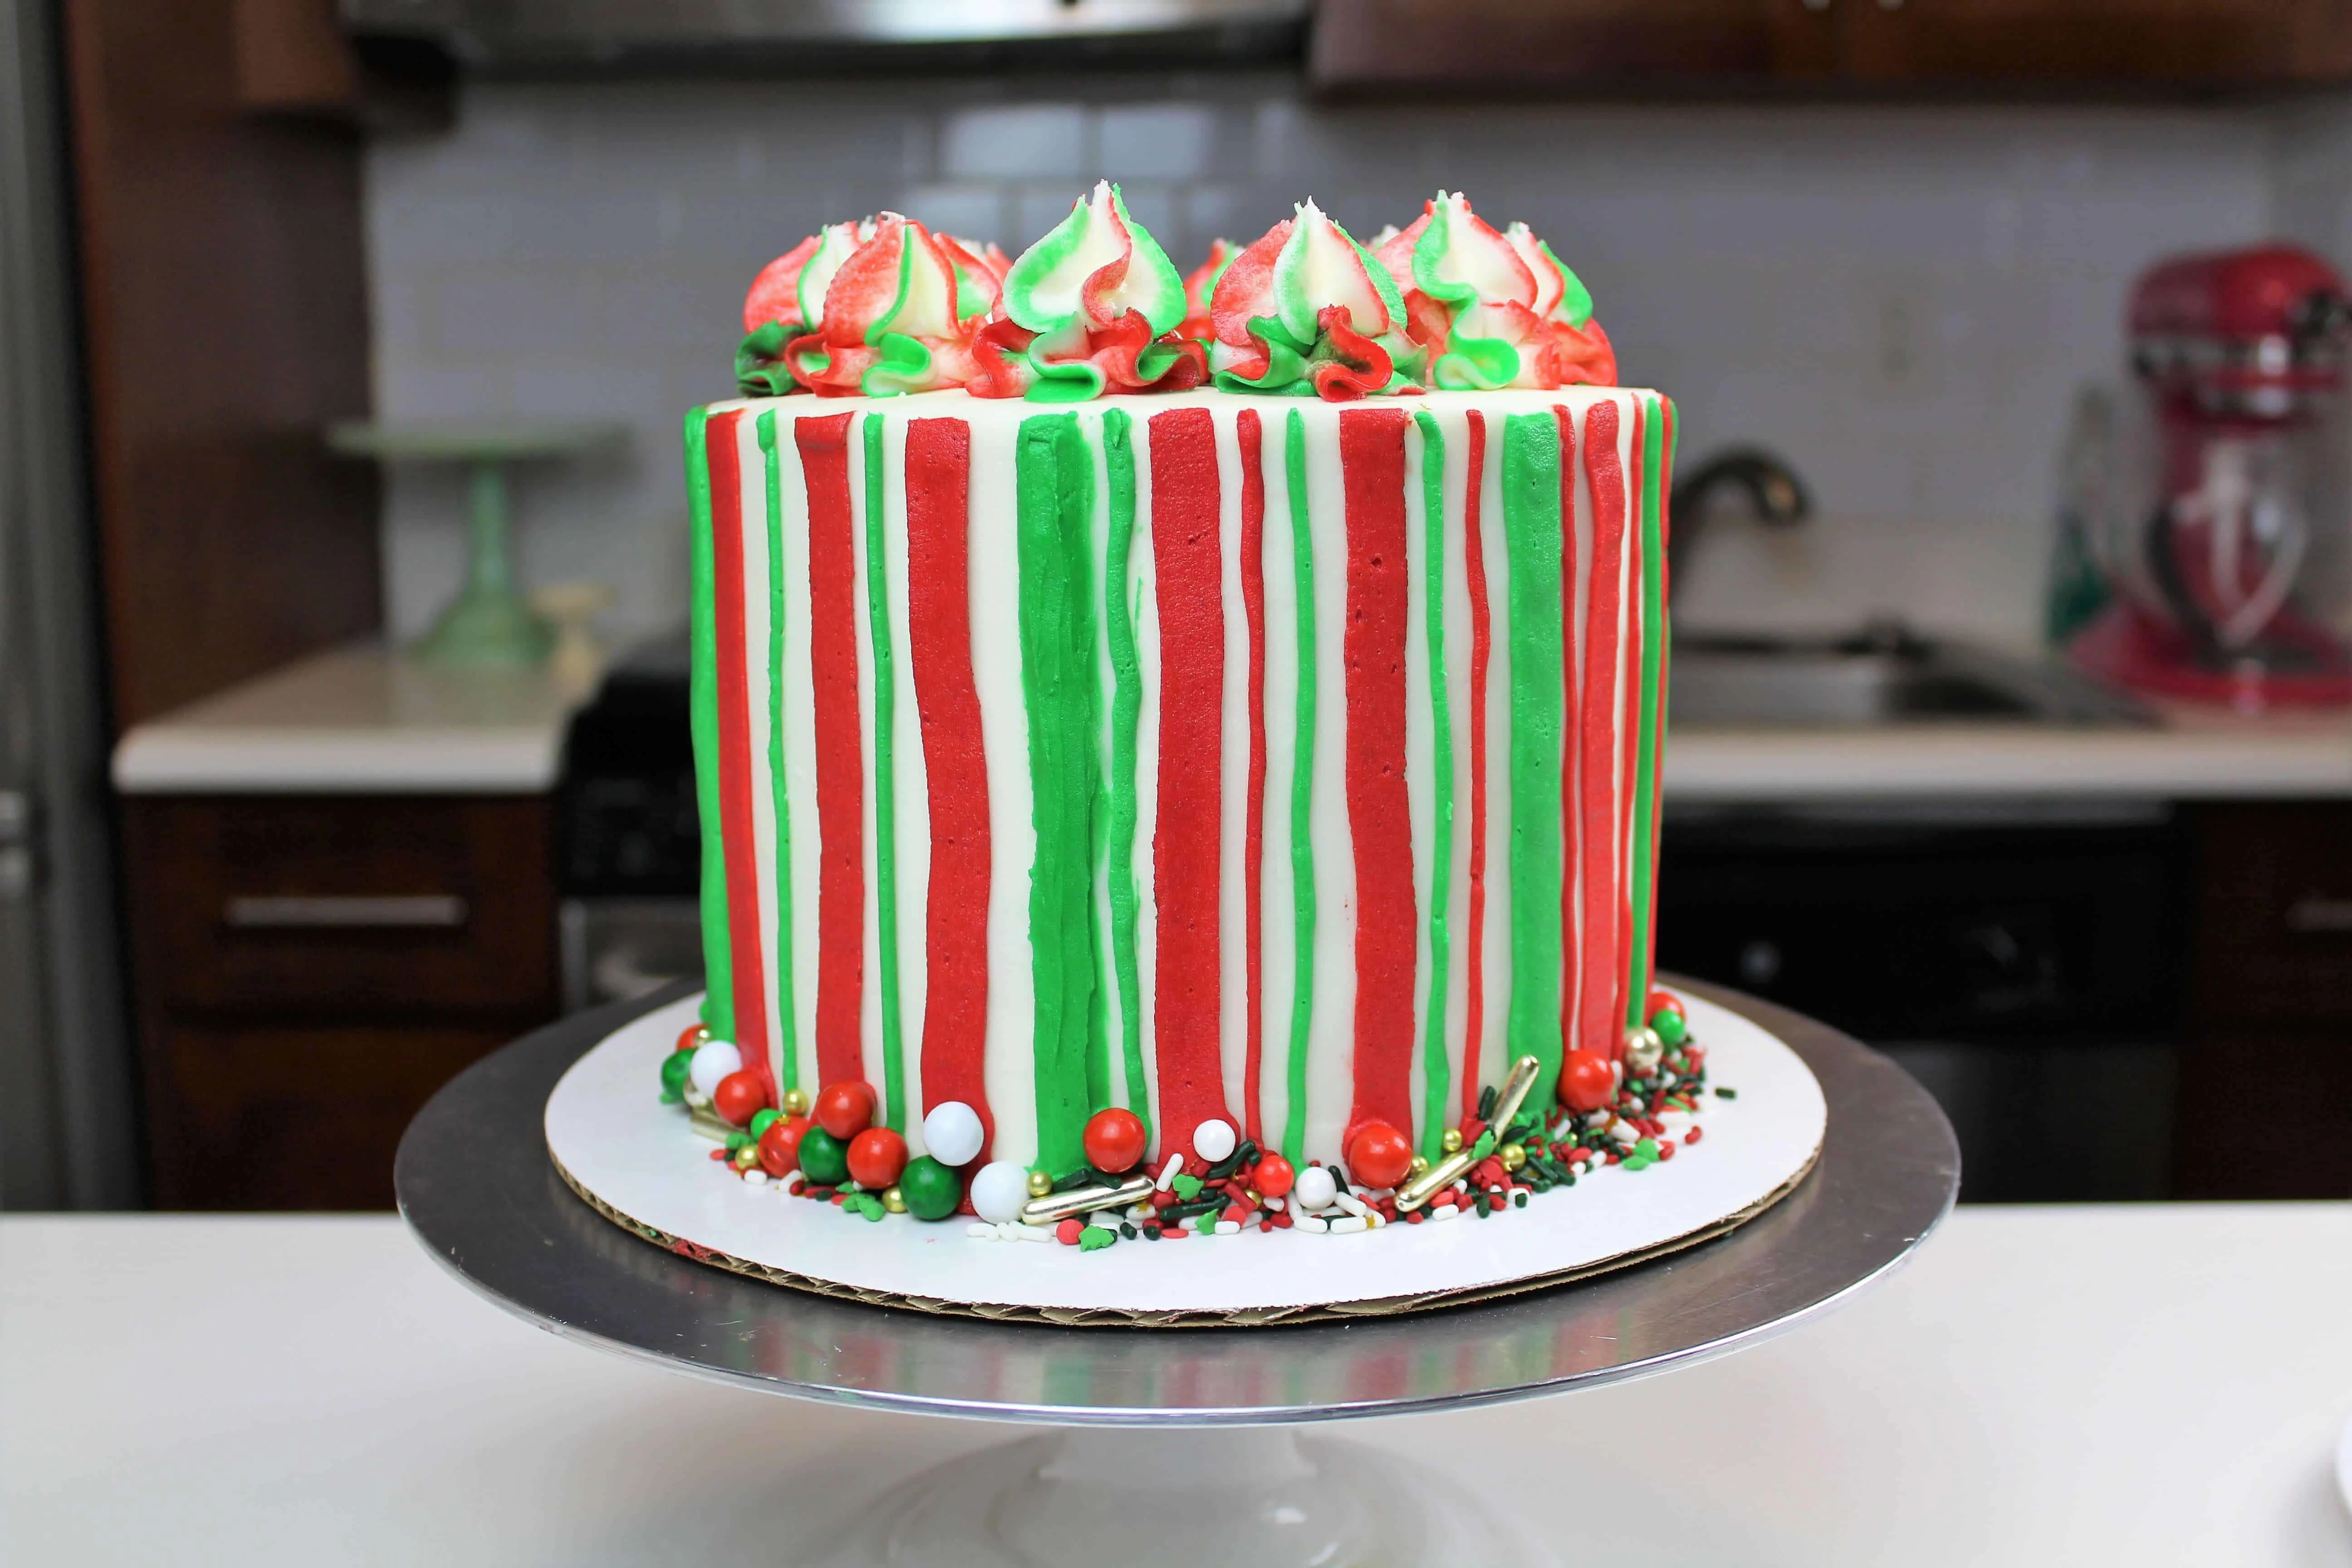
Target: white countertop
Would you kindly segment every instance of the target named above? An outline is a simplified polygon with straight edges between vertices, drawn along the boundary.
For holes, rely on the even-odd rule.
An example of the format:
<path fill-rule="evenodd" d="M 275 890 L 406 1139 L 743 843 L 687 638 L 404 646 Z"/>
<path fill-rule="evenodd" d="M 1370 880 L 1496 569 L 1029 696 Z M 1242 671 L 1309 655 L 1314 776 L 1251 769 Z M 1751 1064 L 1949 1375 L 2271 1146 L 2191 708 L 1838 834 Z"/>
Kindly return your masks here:
<path fill-rule="evenodd" d="M 2060 729 L 1994 725 L 1940 725 L 1862 730 L 1675 729 L 1666 750 L 1664 790 L 1674 804 L 1987 796 L 2168 799 L 2352 795 L 2352 713 L 2242 716 L 2173 707 L 2159 729 Z M 131 730 L 115 749 L 113 780 L 124 793 L 538 793 L 555 784 L 564 722 L 575 704 L 544 671 L 436 670 L 364 644 L 307 659 Z"/>
<path fill-rule="evenodd" d="M 1665 797 L 1674 804 L 1990 796 L 2163 799 L 2352 796 L 2352 712 L 2236 715 L 2221 710 L 2174 706 L 2161 709 L 2164 723 L 2155 728 L 2051 728 L 1995 724 L 1925 724 L 1906 728 L 1797 730 L 1674 729 L 1665 750 Z"/>
<path fill-rule="evenodd" d="M 415 663 L 377 645 L 364 643 L 314 656 L 130 730 L 115 747 L 111 774 L 125 794 L 299 793 L 404 794 L 532 794 L 550 790 L 557 780 L 565 721 L 577 702 L 543 669 L 446 669 Z"/>
<path fill-rule="evenodd" d="M 1962 1210 L 1895 1279 L 1825 1319 L 1738 1355 L 1635 1384 L 1472 1413 L 1352 1424 L 1348 1435 L 1449 1468 L 1468 1489 L 1543 1521 L 1570 1562 L 1926 1564 L 2030 1563 L 2352 1566 L 2352 1524 L 2329 1472 L 2352 1403 L 2352 1204 Z M 443 1274 L 390 1218 L 0 1218 L 0 1562 L 282 1564 L 762 1563 L 914 1468 L 1016 1434 L 1015 1429 L 803 1404 L 720 1386 L 576 1347 L 507 1317 Z M 1572 1490 L 1615 1505 L 1568 1521 L 1557 1500 Z"/>

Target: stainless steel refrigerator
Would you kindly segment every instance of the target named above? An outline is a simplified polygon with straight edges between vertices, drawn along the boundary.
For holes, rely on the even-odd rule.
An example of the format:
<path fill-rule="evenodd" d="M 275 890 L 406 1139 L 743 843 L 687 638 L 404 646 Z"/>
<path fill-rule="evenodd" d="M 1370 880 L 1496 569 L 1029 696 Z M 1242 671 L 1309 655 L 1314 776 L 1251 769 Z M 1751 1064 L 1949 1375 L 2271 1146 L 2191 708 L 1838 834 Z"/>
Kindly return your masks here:
<path fill-rule="evenodd" d="M 85 492 L 67 150 L 55 8 L 48 0 L 0 0 L 0 1208 L 117 1208 L 139 1203 L 137 1108 L 130 1061 L 106 777 L 109 731 L 102 701 L 94 534 Z"/>

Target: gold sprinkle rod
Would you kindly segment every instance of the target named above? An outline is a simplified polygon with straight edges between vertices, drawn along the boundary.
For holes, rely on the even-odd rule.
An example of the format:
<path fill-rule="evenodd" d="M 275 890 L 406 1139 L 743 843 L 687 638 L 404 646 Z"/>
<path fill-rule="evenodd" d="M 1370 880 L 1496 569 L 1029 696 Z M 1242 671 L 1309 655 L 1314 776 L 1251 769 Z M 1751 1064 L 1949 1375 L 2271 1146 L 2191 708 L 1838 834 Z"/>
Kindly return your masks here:
<path fill-rule="evenodd" d="M 1402 1186 L 1395 1196 L 1400 1213 L 1417 1209 L 1478 1162 L 1472 1144 L 1450 1155 Z M 1508 1129 L 1534 1085 L 1540 1065 L 1532 1055 L 1518 1057 L 1500 1091 L 1487 1124 L 1490 1131 Z"/>
<path fill-rule="evenodd" d="M 1031 1226 L 1052 1226 L 1062 1220 L 1105 1208 L 1126 1205 L 1148 1199 L 1156 1188 L 1150 1174 L 1139 1174 L 1114 1187 L 1088 1186 L 1042 1197 L 1027 1202 L 1022 1212 L 1023 1222 Z"/>

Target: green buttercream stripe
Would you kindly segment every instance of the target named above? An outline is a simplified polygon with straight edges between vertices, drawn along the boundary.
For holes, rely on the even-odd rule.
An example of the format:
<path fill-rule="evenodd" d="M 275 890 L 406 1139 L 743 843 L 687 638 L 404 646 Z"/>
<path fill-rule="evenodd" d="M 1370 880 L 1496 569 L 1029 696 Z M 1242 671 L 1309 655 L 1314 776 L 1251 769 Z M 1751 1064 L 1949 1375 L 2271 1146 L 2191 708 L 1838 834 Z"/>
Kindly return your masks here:
<path fill-rule="evenodd" d="M 1510 725 L 1512 977 L 1507 1022 L 1510 1056 L 1534 1055 L 1541 1066 L 1530 1102 L 1549 1105 L 1563 1050 L 1559 1005 L 1562 959 L 1562 773 L 1565 688 L 1562 605 L 1563 541 L 1559 430 L 1554 414 L 1510 415 L 1506 421 L 1501 479 L 1508 579 Z"/>
<path fill-rule="evenodd" d="M 1122 1059 L 1129 1109 L 1144 1121 L 1148 1140 L 1151 1122 L 1147 1071 L 1142 1047 L 1138 918 L 1139 897 L 1133 866 L 1138 826 L 1137 749 L 1142 688 L 1135 630 L 1136 611 L 1129 597 L 1130 553 L 1136 521 L 1136 475 L 1129 415 L 1114 407 L 1102 416 L 1109 507 L 1104 586 L 1108 641 L 1114 679 L 1111 732 L 1108 869 L 1113 963 L 1119 1005 Z"/>
<path fill-rule="evenodd" d="M 1083 1131 L 1090 1111 L 1087 1057 L 1094 1003 L 1093 825 L 1099 740 L 1091 587 L 1092 462 L 1075 415 L 1034 416 L 1022 422 L 1016 458 L 1019 616 L 1035 848 L 1029 906 L 1034 1003 L 1033 1049 L 1040 1168 L 1060 1173 L 1084 1163 Z"/>
<path fill-rule="evenodd" d="M 1445 560 L 1444 442 L 1435 418 L 1425 411 L 1414 415 L 1421 434 L 1424 521 L 1424 595 L 1433 742 L 1433 847 L 1431 864 L 1429 936 L 1432 966 L 1424 1026 L 1424 1101 L 1422 1151 L 1433 1162 L 1440 1158 L 1451 1087 L 1445 1033 L 1451 948 L 1449 917 L 1454 805 L 1454 756 L 1444 632 Z"/>
<path fill-rule="evenodd" d="M 875 689 L 875 814 L 879 1009 L 884 1072 L 883 1122 L 893 1129 L 905 1129 L 905 1089 L 895 861 L 895 676 L 885 551 L 884 448 L 882 416 L 868 414 L 862 422 L 865 474 L 866 581 Z"/>
<path fill-rule="evenodd" d="M 700 910 L 707 986 L 701 1018 L 716 1037 L 733 1040 L 735 1028 L 727 893 L 719 790 L 719 756 L 711 500 L 706 443 L 707 411 L 698 408 L 688 415 L 685 425 L 685 454 L 690 516 L 690 729 L 694 752 L 700 843 Z"/>
<path fill-rule="evenodd" d="M 1318 914 L 1311 814 L 1317 716 L 1317 610 L 1303 416 L 1295 408 L 1286 415 L 1286 484 L 1292 534 L 1297 621 L 1297 689 L 1289 829 L 1294 901 L 1294 985 L 1286 1080 L 1286 1113 L 1283 1149 L 1295 1166 L 1305 1159 L 1307 1065 L 1315 973 L 1315 943 Z"/>
<path fill-rule="evenodd" d="M 777 415 L 772 410 L 759 416 L 755 429 L 763 458 L 770 599 L 768 673 L 772 693 L 768 752 L 776 836 L 775 866 L 778 915 L 775 948 L 778 976 L 777 1031 L 782 1066 L 781 1089 L 798 1088 L 790 815 L 784 761 L 784 631 L 787 607 L 782 568 L 783 524 L 782 462 L 778 447 Z"/>
<path fill-rule="evenodd" d="M 1654 808 L 1664 726 L 1664 679 L 1667 638 L 1664 600 L 1664 546 L 1660 492 L 1664 467 L 1664 409 L 1661 401 L 1643 399 L 1645 433 L 1642 458 L 1642 616 L 1641 723 L 1633 797 L 1633 925 L 1627 1022 L 1629 1029 L 1643 1024 L 1649 983 L 1650 940 L 1654 911 L 1655 865 Z"/>

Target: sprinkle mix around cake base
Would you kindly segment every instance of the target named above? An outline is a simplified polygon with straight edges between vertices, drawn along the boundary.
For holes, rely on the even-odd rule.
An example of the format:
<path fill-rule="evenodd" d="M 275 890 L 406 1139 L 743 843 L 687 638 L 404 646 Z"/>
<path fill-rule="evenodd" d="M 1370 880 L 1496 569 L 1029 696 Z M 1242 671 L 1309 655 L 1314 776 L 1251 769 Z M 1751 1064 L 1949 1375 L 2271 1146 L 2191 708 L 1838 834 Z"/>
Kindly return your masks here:
<path fill-rule="evenodd" d="M 1704 1091 L 1704 1053 L 1649 976 L 1666 643 L 1664 542 L 1675 414 L 1658 395 L 1622 389 L 1580 283 L 1520 226 L 1497 234 L 1453 195 L 1368 250 L 1313 207 L 1182 279 L 1106 184 L 1017 262 L 894 216 L 826 228 L 763 272 L 748 301 L 738 376 L 754 395 L 689 415 L 695 701 L 709 1001 L 662 1075 L 736 1171 L 867 1213 L 970 1217 L 974 1236 L 1046 1236 L 1076 1244 L 1292 1226 L 1345 1232 L 1518 1204 L 1600 1163 L 1669 1160 Z"/>

